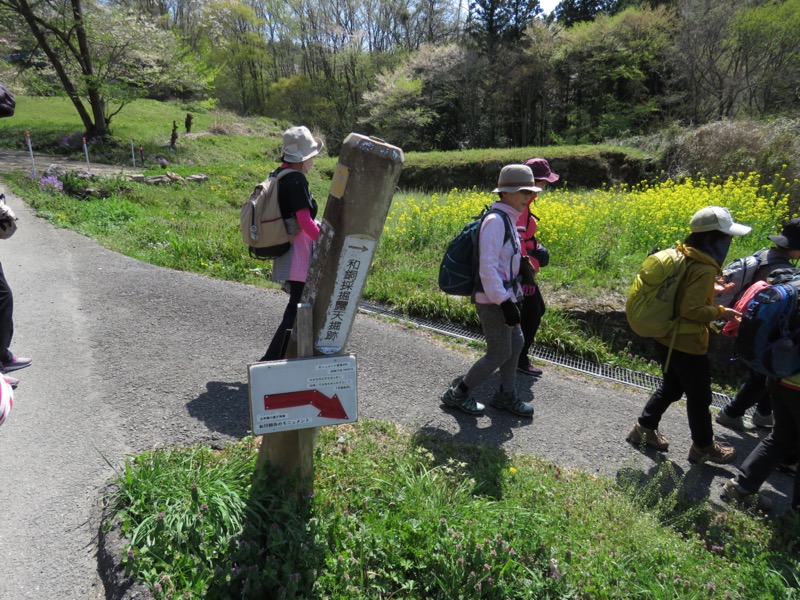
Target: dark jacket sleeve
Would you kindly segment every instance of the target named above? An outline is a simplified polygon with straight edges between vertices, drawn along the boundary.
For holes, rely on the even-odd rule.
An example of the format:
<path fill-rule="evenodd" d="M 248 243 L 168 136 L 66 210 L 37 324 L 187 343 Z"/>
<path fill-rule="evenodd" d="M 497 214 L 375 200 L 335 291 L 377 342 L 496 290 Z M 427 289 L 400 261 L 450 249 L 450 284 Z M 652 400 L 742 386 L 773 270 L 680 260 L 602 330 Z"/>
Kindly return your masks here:
<path fill-rule="evenodd" d="M 5 87 L 1 82 L 0 85 L 0 117 L 8 117 L 13 116 L 15 109 L 15 102 L 13 96 Z"/>

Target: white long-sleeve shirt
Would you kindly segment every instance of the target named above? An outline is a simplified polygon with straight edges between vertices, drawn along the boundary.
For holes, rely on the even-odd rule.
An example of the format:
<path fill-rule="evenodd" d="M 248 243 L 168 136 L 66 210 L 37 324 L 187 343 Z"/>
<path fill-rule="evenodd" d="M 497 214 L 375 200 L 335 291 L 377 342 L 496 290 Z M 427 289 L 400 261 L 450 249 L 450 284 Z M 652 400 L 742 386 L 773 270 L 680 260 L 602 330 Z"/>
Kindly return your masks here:
<path fill-rule="evenodd" d="M 475 293 L 475 302 L 479 304 L 500 304 L 506 300 L 516 301 L 519 283 L 515 282 L 508 290 L 504 283 L 515 279 L 518 273 L 521 258 L 519 237 L 515 225 L 521 213 L 501 202 L 493 202 L 491 209 L 505 213 L 510 221 L 511 239 L 506 240 L 506 226 L 503 221 L 504 217 L 494 212 L 487 215 L 482 224 L 479 239 L 479 275 L 484 290 Z"/>

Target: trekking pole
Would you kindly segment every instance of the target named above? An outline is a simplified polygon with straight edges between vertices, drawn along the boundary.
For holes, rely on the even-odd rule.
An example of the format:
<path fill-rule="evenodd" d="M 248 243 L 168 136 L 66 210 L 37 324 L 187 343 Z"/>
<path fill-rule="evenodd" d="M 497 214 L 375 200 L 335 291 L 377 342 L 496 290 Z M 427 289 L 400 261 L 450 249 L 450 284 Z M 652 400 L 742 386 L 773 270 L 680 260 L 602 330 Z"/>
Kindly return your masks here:
<path fill-rule="evenodd" d="M 33 177 L 38 177 L 37 171 L 35 165 L 34 155 L 33 155 L 31 142 L 30 137 L 30 133 L 26 130 L 26 143 L 28 148 L 32 166 L 32 170 L 31 173 Z"/>

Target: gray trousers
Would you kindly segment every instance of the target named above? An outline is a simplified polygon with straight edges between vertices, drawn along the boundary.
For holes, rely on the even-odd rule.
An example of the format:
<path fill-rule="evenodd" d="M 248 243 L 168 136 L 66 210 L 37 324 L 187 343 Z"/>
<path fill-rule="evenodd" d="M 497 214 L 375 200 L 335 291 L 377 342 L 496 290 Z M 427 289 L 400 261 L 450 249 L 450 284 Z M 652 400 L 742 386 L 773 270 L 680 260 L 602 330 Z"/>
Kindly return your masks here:
<path fill-rule="evenodd" d="M 476 310 L 480 320 L 487 347 L 485 355 L 473 364 L 463 379 L 464 384 L 471 390 L 478 386 L 490 376 L 495 370 L 499 369 L 503 391 L 511 392 L 515 391 L 516 371 L 519 356 L 524 343 L 523 335 L 520 326 L 508 327 L 505 323 L 501 307 L 495 304 L 476 304 Z"/>

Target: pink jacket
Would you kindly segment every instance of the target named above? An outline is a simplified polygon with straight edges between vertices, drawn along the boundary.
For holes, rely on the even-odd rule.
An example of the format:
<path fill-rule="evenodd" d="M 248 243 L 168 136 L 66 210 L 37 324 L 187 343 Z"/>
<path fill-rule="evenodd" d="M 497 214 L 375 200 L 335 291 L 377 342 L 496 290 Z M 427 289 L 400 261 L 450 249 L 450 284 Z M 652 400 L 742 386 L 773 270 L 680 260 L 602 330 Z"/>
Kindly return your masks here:
<path fill-rule="evenodd" d="M 506 213 L 512 225 L 511 230 L 513 238 L 505 241 L 505 226 L 502 215 L 491 213 L 484 219 L 479 236 L 479 276 L 484 289 L 475 293 L 475 302 L 479 304 L 499 304 L 508 299 L 516 302 L 519 283 L 515 282 L 509 289 L 505 288 L 504 281 L 511 281 L 518 276 L 521 255 L 519 250 L 520 246 L 519 236 L 513 225 L 520 218 L 520 213 L 509 206 L 500 202 L 493 202 L 491 209 Z"/>
<path fill-rule="evenodd" d="M 530 254 L 538 248 L 538 242 L 535 238 L 538 226 L 537 222 L 530 211 L 530 201 L 527 210 L 521 214 L 516 223 L 516 227 L 519 233 L 522 245 L 522 254 L 525 256 L 531 256 L 531 263 L 537 273 L 540 269 L 539 261 Z"/>

